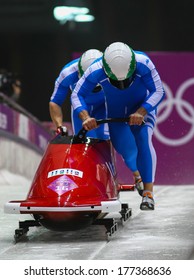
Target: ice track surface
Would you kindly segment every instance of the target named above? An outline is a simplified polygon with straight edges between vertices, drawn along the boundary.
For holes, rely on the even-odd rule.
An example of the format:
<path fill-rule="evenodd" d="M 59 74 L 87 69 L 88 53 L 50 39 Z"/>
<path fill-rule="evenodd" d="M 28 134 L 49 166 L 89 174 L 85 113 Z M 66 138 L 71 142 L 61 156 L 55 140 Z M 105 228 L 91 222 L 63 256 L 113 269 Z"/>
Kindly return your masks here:
<path fill-rule="evenodd" d="M 74 260 L 80 259 L 85 260 L 185 260 L 194 259 L 194 186 L 155 186 L 155 192 L 156 210 L 147 212 L 139 211 L 139 206 L 141 199 L 137 192 L 123 192 L 120 197 L 123 202 L 128 202 L 132 210 L 132 215 L 123 227 L 119 219 L 120 215 L 115 215 L 119 225 L 118 230 L 107 242 L 105 231 L 105 227 L 96 225 L 79 231 L 61 232 L 53 232 L 41 227 L 30 228 L 26 239 L 16 244 L 14 242 L 14 232 L 18 225 L 19 220 L 31 219 L 31 215 L 24 215 L 4 214 L 3 207 L 7 201 L 17 199 L 25 199 L 30 185 L 30 181 L 17 175 L 12 174 L 3 169 L 0 173 L 0 258 L 0 260 Z"/>

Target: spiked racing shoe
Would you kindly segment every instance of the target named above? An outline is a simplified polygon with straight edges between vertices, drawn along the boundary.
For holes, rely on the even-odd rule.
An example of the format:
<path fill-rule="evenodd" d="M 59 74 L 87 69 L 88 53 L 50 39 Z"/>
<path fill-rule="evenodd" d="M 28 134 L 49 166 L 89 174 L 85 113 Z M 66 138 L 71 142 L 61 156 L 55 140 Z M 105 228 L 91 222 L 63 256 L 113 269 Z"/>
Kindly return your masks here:
<path fill-rule="evenodd" d="M 142 204 L 141 202 L 140 209 L 143 210 L 154 210 L 154 205 L 155 207 L 154 203 L 154 200 L 151 193 L 147 192 L 146 191 L 143 195 L 142 200 Z"/>

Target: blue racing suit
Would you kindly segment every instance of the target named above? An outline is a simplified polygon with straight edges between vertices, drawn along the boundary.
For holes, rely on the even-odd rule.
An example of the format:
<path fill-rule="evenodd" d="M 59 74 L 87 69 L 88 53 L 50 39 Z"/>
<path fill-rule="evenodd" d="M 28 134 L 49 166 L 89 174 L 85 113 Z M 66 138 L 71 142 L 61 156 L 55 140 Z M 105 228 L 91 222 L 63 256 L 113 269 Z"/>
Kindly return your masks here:
<path fill-rule="evenodd" d="M 72 92 L 75 87 L 77 82 L 79 79 L 78 63 L 79 59 L 75 59 L 63 67 L 63 68 L 55 82 L 55 86 L 50 101 L 55 103 L 61 107 L 66 98 L 70 90 Z M 104 93 L 101 87 L 99 91 L 95 90 L 95 85 L 86 96 L 83 96 L 84 100 L 84 109 L 88 111 L 93 117 L 98 119 L 105 118 L 106 116 L 105 100 Z M 104 139 L 109 139 L 109 134 L 108 129 L 106 125 L 98 127 L 94 130 L 87 132 L 87 136 L 95 138 Z M 73 131 L 76 135 L 82 127 L 82 122 L 79 116 L 79 112 L 72 109 L 71 115 Z"/>
<path fill-rule="evenodd" d="M 103 68 L 102 58 L 99 59 L 87 69 L 83 77 L 78 82 L 72 94 L 72 104 L 76 112 L 81 112 L 85 107 L 85 97 L 96 84 L 100 84 L 104 90 L 108 117 L 111 118 L 116 118 L 129 117 L 129 115 L 135 113 L 141 106 L 147 111 L 147 115 L 145 117 L 145 124 L 141 126 L 135 125 L 128 126 L 128 123 L 110 123 L 109 126 L 110 138 L 116 151 L 121 154 L 126 164 L 132 172 L 139 170 L 144 183 L 149 183 L 154 182 L 156 167 L 156 154 L 152 142 L 152 136 L 156 118 L 157 107 L 163 99 L 165 95 L 160 77 L 154 65 L 148 56 L 142 52 L 135 51 L 136 69 L 132 81 L 128 87 L 122 90 L 112 85 Z"/>

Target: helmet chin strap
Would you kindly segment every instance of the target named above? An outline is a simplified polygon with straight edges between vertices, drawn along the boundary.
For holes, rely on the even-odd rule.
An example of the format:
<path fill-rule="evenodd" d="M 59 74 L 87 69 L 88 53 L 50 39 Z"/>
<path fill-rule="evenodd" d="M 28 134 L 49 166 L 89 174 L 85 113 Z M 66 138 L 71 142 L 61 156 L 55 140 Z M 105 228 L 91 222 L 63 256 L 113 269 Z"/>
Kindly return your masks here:
<path fill-rule="evenodd" d="M 120 89 L 125 89 L 124 81 L 123 80 L 119 82 L 120 86 Z"/>

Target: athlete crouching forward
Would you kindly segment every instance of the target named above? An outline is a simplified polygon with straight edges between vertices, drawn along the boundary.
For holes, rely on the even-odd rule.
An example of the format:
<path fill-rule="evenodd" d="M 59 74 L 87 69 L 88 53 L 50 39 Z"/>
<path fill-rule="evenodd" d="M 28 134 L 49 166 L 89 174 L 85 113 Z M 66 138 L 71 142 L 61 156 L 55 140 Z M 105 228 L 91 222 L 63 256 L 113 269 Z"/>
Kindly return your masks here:
<path fill-rule="evenodd" d="M 63 115 L 62 106 L 67 98 L 69 92 L 71 93 L 80 77 L 84 75 L 84 71 L 97 59 L 103 55 L 103 53 L 96 49 L 89 49 L 82 54 L 81 57 L 74 60 L 68 63 L 64 66 L 55 82 L 54 90 L 50 99 L 49 105 L 50 115 L 53 122 L 56 127 L 57 132 L 64 136 L 67 135 L 67 128 L 63 124 Z M 87 95 L 88 96 L 83 96 L 84 100 L 85 108 L 90 114 L 94 118 L 98 118 L 98 119 L 106 117 L 106 112 L 104 94 L 103 89 L 99 86 L 94 86 Z M 89 137 L 104 139 L 109 139 L 109 134 L 108 129 L 106 125 L 103 125 L 91 131 L 86 135 Z M 71 118 L 73 130 L 74 135 L 78 133 L 82 127 L 82 123 L 76 111 L 72 110 L 71 114 Z"/>
<path fill-rule="evenodd" d="M 105 95 L 108 118 L 117 118 L 130 117 L 129 122 L 127 123 L 118 122 L 109 124 L 110 138 L 116 151 L 121 154 L 128 168 L 132 171 L 135 178 L 137 190 L 142 197 L 142 202 L 140 205 L 140 210 L 154 210 L 153 188 L 156 166 L 156 153 L 152 141 L 152 137 L 155 124 L 157 107 L 164 98 L 165 94 L 160 77 L 153 63 L 145 53 L 139 51 L 135 51 L 126 44 L 121 42 L 116 42 L 109 45 L 104 52 L 102 57 L 100 58 L 86 70 L 85 74 L 78 82 L 71 96 L 74 109 L 79 115 L 83 122 L 83 126 L 87 131 L 97 127 L 96 119 L 91 117 L 85 107 L 83 96 L 98 84 L 102 87 Z M 142 178 L 143 184 L 138 183 L 138 178 Z M 141 124 L 144 120 L 144 125 Z"/>

